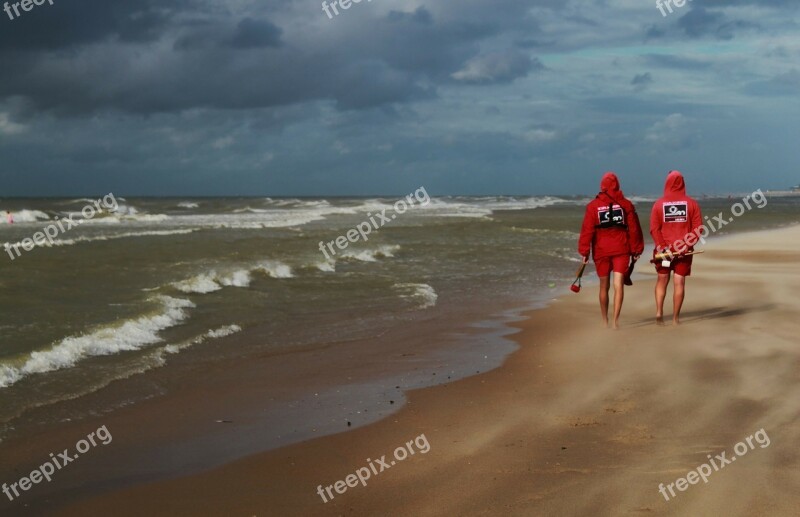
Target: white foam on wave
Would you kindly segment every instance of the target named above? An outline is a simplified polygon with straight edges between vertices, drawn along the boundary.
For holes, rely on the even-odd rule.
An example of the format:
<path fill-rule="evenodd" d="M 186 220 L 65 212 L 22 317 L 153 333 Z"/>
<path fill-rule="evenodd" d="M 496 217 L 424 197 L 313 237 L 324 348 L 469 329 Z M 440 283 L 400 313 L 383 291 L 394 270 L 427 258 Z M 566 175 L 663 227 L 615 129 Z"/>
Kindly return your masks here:
<path fill-rule="evenodd" d="M 133 214 L 135 215 L 124 216 L 122 217 L 123 221 L 148 222 L 162 222 L 171 218 L 165 214 Z"/>
<path fill-rule="evenodd" d="M 222 287 L 217 281 L 215 272 L 201 274 L 185 280 L 173 283 L 173 287 L 185 293 L 205 294 L 223 289 Z"/>
<path fill-rule="evenodd" d="M 180 208 L 189 209 L 199 208 L 199 204 L 194 202 L 182 201 L 184 202 L 180 202 L 176 205 Z"/>
<path fill-rule="evenodd" d="M 323 272 L 335 272 L 335 267 L 336 263 L 335 260 L 324 260 L 326 261 L 321 261 L 314 264 L 314 267 Z"/>
<path fill-rule="evenodd" d="M 402 283 L 400 284 L 396 284 L 392 287 L 401 292 L 400 296 L 404 298 L 409 298 L 417 300 L 420 304 L 419 308 L 423 309 L 435 306 L 438 298 L 438 295 L 433 287 L 427 284 L 421 283 Z"/>
<path fill-rule="evenodd" d="M 217 339 L 230 336 L 243 330 L 239 325 L 232 324 L 210 330 L 189 340 L 176 344 L 170 344 L 156 349 L 139 360 L 132 368 L 92 384 L 84 384 L 78 391 L 62 395 L 57 401 L 73 400 L 97 391 L 106 387 L 116 381 L 123 380 L 163 366 L 167 363 L 166 354 L 177 354 L 184 349 L 211 339 Z M 21 378 L 19 371 L 0 364 L 0 387 L 9 386 Z M 26 410 L 50 404 L 54 401 L 49 401 L 27 406 Z"/>
<path fill-rule="evenodd" d="M 499 196 L 488 196 L 473 198 L 458 197 L 446 198 L 432 198 L 430 203 L 426 205 L 415 204 L 414 210 L 423 210 L 431 215 L 443 217 L 463 217 L 486 218 L 496 211 L 501 210 L 528 210 L 546 207 L 566 202 L 566 200 L 557 197 L 549 196 L 525 197 L 520 198 Z"/>
<path fill-rule="evenodd" d="M 253 213 L 257 214 L 264 213 L 268 213 L 271 211 L 268 209 L 262 209 L 252 208 L 248 206 L 243 208 L 233 210 L 233 213 Z"/>
<path fill-rule="evenodd" d="M 34 247 L 70 246 L 85 242 L 106 241 L 124 238 L 151 236 L 161 236 L 182 235 L 191 233 L 200 230 L 200 228 L 190 228 L 188 229 L 164 230 L 156 230 L 133 232 L 125 232 L 117 234 L 101 235 L 91 237 L 83 236 L 67 239 L 55 239 L 51 245 L 49 241 L 45 241 L 41 244 L 34 243 Z M 17 245 L 21 251 L 22 241 L 13 244 L 6 242 L 5 244 L 12 247 Z"/>
<path fill-rule="evenodd" d="M 272 278 L 285 279 L 294 277 L 291 267 L 282 262 L 269 260 L 264 261 L 249 269 L 242 269 L 221 273 L 214 270 L 202 273 L 187 279 L 171 283 L 173 287 L 185 293 L 206 294 L 220 290 L 224 287 L 249 287 L 252 281 L 252 273 L 261 272 Z"/>
<path fill-rule="evenodd" d="M 15 223 L 23 223 L 50 220 L 50 216 L 42 211 L 25 209 L 13 212 L 12 211 L 12 216 Z M 0 220 L 0 224 L 7 224 L 7 223 L 4 211 Z"/>
<path fill-rule="evenodd" d="M 163 355 L 165 353 L 172 354 L 176 354 L 185 348 L 205 342 L 208 338 L 216 339 L 232 335 L 241 331 L 243 329 L 238 325 L 233 324 L 209 330 L 205 333 L 182 343 L 167 345 L 153 353 L 163 362 L 166 362 Z"/>
<path fill-rule="evenodd" d="M 233 334 L 241 331 L 243 329 L 238 325 L 234 324 L 230 325 L 216 329 L 209 330 L 206 334 L 206 337 L 213 338 L 217 338 L 226 337 Z"/>
<path fill-rule="evenodd" d="M 22 375 L 18 369 L 8 365 L 4 364 L 0 364 L 0 388 L 4 388 L 10 386 L 15 383 L 19 381 L 22 377 Z"/>
<path fill-rule="evenodd" d="M 291 267 L 281 262 L 269 260 L 270 261 L 265 261 L 259 264 L 255 269 L 266 273 L 268 276 L 279 279 L 292 278 L 294 277 Z"/>
<path fill-rule="evenodd" d="M 140 223 L 158 223 L 166 221 L 170 219 L 170 216 L 163 214 L 141 214 L 121 215 L 117 214 L 96 216 L 90 219 L 81 219 L 80 211 L 75 219 L 80 219 L 80 225 L 100 225 L 117 224 L 129 222 Z"/>
<path fill-rule="evenodd" d="M 267 210 L 263 212 L 256 213 L 218 214 L 186 215 L 173 216 L 173 224 L 200 225 L 211 228 L 252 229 L 282 228 L 286 227 L 301 226 L 316 221 L 323 220 L 327 214 L 323 211 L 289 210 Z"/>
<path fill-rule="evenodd" d="M 248 270 L 238 270 L 226 275 L 219 277 L 220 284 L 224 286 L 243 287 L 248 287 L 251 282 L 251 272 Z"/>
<path fill-rule="evenodd" d="M 248 287 L 251 282 L 251 275 L 249 270 L 238 270 L 227 273 L 219 273 L 213 270 L 212 271 L 200 274 L 185 280 L 173 283 L 172 286 L 185 293 L 205 294 L 220 290 L 224 287 Z"/>
<path fill-rule="evenodd" d="M 115 212 L 117 215 L 132 216 L 139 214 L 139 210 L 132 206 L 128 204 L 126 199 L 121 197 L 117 199 L 117 208 Z"/>
<path fill-rule="evenodd" d="M 312 208 L 331 207 L 330 202 L 324 199 L 314 200 L 303 200 L 296 198 L 274 199 L 268 197 L 264 199 L 265 204 L 272 206 L 283 207 Z"/>
<path fill-rule="evenodd" d="M 124 221 L 121 218 L 115 215 L 101 214 L 90 219 L 84 219 L 79 211 L 78 213 L 66 214 L 67 217 L 73 216 L 72 217 L 76 224 L 83 225 L 117 225 Z"/>
<path fill-rule="evenodd" d="M 48 372 L 73 367 L 79 362 L 89 357 L 112 355 L 120 352 L 137 350 L 163 340 L 157 333 L 176 325 L 188 318 L 187 309 L 196 307 L 190 300 L 166 296 L 159 296 L 155 298 L 162 306 L 158 314 L 143 316 L 126 321 L 119 325 L 108 325 L 83 335 L 67 337 L 48 350 L 32 352 L 20 367 L 7 364 L 0 364 L 0 388 L 9 386 L 29 375 Z"/>
<path fill-rule="evenodd" d="M 394 257 L 394 253 L 400 249 L 400 245 L 380 245 L 377 249 L 355 250 L 347 250 L 340 255 L 344 259 L 349 259 L 367 262 L 376 262 L 382 258 L 389 258 Z"/>

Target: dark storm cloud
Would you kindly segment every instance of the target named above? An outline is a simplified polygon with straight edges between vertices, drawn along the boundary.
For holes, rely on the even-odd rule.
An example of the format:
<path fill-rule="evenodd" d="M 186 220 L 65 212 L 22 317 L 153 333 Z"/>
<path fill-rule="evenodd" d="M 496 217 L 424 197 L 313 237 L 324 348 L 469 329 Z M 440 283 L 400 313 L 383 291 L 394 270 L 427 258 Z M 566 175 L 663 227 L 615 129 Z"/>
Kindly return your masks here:
<path fill-rule="evenodd" d="M 355 30 L 334 34 L 340 40 L 335 49 L 305 45 L 276 21 L 263 17 L 238 17 L 230 12 L 187 0 L 163 4 L 123 2 L 112 7 L 94 0 L 90 4 L 68 3 L 56 10 L 29 13 L 30 19 L 16 21 L 2 41 L 6 49 L 27 48 L 25 55 L 10 52 L 0 53 L 0 66 L 17 70 L 13 76 L 0 84 L 0 97 L 24 96 L 35 108 L 64 117 L 109 110 L 146 114 L 200 108 L 233 109 L 263 108 L 319 100 L 334 100 L 341 108 L 356 109 L 433 98 L 437 85 L 455 80 L 483 84 L 508 82 L 541 68 L 541 63 L 528 55 L 512 50 L 479 56 L 478 42 L 515 26 L 524 27 L 526 3 L 513 0 L 503 0 L 493 7 L 467 1 L 455 11 L 444 11 L 440 22 L 423 6 L 410 13 L 394 11 Z M 39 30 L 56 29 L 43 39 Z M 487 15 L 469 17 L 470 11 Z M 70 52 L 47 52 L 67 48 Z M 331 23 L 348 23 L 337 19 Z"/>
<path fill-rule="evenodd" d="M 276 47 L 280 45 L 280 41 L 281 29 L 267 20 L 257 20 L 248 17 L 239 22 L 236 32 L 231 41 L 234 48 L 240 48 Z"/>
<path fill-rule="evenodd" d="M 273 23 L 265 19 L 256 19 L 247 17 L 239 21 L 237 25 L 230 24 L 226 27 L 207 22 L 196 23 L 182 30 L 182 34 L 174 41 L 174 49 L 185 51 L 207 50 L 215 48 L 251 49 L 255 48 L 278 47 L 282 45 L 281 36 L 283 31 Z"/>
<path fill-rule="evenodd" d="M 35 51 L 40 50 L 61 50 L 81 45 L 113 39 L 132 43 L 152 41 L 158 38 L 178 13 L 191 7 L 191 0 L 97 0 L 57 1 L 53 5 L 45 4 L 27 12 L 20 11 L 20 17 L 10 21 L 5 13 L 0 13 L 0 19 L 3 23 L 0 32 L 0 52 L 11 50 Z"/>
<path fill-rule="evenodd" d="M 633 4 L 626 0 L 425 0 L 410 7 L 401 0 L 363 1 L 329 20 L 316 0 L 55 0 L 11 21 L 0 11 L 0 184 L 14 192 L 53 195 L 84 190 L 182 194 L 285 193 L 348 194 L 406 190 L 405 181 L 421 182 L 442 192 L 572 192 L 584 169 L 672 165 L 677 156 L 705 169 L 709 187 L 731 181 L 749 182 L 751 169 L 786 170 L 785 127 L 800 119 L 787 102 L 800 86 L 794 63 L 800 54 L 793 22 L 799 3 L 787 0 L 696 0 L 665 18 L 652 3 Z M 536 174 L 531 171 L 550 170 L 559 174 Z M 729 151 L 733 145 L 745 158 Z"/>

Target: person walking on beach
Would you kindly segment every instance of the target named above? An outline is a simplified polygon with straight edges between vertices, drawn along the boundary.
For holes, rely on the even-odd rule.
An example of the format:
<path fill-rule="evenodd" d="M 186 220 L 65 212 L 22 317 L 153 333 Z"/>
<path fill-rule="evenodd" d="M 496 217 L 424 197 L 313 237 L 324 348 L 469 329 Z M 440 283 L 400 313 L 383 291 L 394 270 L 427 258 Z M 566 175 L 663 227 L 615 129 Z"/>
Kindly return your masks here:
<path fill-rule="evenodd" d="M 580 235 L 578 250 L 585 264 L 589 262 L 590 251 L 594 260 L 597 274 L 600 280 L 599 302 L 604 326 L 608 328 L 609 293 L 611 281 L 610 275 L 613 271 L 614 300 L 613 329 L 619 329 L 619 319 L 624 298 L 624 282 L 631 260 L 637 260 L 645 248 L 641 226 L 634 206 L 624 195 L 620 188 L 619 180 L 613 172 L 606 172 L 601 181 L 600 193 L 587 205 Z"/>
<path fill-rule="evenodd" d="M 663 197 L 657 200 L 651 209 L 650 232 L 655 244 L 654 254 L 668 252 L 672 254 L 671 259 L 654 262 L 658 276 L 655 288 L 656 314 L 656 325 L 663 325 L 663 307 L 671 273 L 674 273 L 673 296 L 673 324 L 680 325 L 680 312 L 685 298 L 685 278 L 691 275 L 692 257 L 684 255 L 694 250 L 693 245 L 697 240 L 697 236 L 703 223 L 701 211 L 697 202 L 686 194 L 684 177 L 679 171 L 673 170 L 667 176 Z"/>

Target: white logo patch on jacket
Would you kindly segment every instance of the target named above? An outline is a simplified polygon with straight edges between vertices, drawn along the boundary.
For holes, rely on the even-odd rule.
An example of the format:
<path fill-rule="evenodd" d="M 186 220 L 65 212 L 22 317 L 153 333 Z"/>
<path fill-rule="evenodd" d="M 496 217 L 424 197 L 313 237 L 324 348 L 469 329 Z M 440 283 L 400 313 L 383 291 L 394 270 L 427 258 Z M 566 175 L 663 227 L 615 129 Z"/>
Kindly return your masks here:
<path fill-rule="evenodd" d="M 684 201 L 678 201 L 674 202 L 667 202 L 663 203 L 663 214 L 665 223 L 673 223 L 686 222 L 688 219 L 688 202 Z"/>
<path fill-rule="evenodd" d="M 609 212 L 609 206 L 602 206 L 598 207 L 598 225 L 604 225 L 616 224 L 625 225 L 625 213 L 623 208 L 617 204 L 613 204 Z"/>

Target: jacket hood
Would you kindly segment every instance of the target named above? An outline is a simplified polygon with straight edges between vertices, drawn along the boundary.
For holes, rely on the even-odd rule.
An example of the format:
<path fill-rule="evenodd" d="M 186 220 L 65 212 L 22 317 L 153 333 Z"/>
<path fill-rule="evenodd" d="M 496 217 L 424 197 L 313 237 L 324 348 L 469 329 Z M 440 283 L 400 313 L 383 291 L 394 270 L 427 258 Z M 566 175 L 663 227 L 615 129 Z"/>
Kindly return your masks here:
<path fill-rule="evenodd" d="M 686 193 L 684 177 L 681 172 L 674 170 L 668 174 L 665 185 L 664 192 L 664 197 L 685 197 Z"/>
<path fill-rule="evenodd" d="M 620 184 L 618 178 L 614 172 L 606 172 L 601 180 L 600 187 L 601 193 L 605 193 L 615 201 L 624 197 L 624 195 L 620 189 Z"/>

